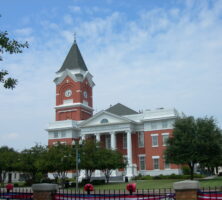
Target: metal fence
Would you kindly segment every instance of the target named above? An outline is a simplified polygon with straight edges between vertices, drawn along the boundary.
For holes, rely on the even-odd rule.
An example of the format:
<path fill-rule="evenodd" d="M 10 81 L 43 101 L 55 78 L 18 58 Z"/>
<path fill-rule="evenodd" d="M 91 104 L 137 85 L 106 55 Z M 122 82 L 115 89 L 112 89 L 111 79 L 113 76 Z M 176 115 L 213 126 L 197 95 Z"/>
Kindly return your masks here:
<path fill-rule="evenodd" d="M 201 188 L 198 192 L 198 200 L 222 200 L 222 186 L 220 187 L 209 187 Z"/>
<path fill-rule="evenodd" d="M 32 200 L 33 198 L 33 193 L 31 189 L 29 188 L 14 188 L 13 190 L 7 191 L 7 189 L 5 188 L 0 188 L 0 200 L 6 199 L 9 200 L 13 200 L 11 199 L 16 200 L 14 199 L 19 200 Z"/>
<path fill-rule="evenodd" d="M 86 192 L 79 190 L 77 191 L 73 190 L 65 190 L 61 189 L 54 195 L 54 200 L 81 200 L 85 199 L 92 200 L 104 200 L 126 200 L 124 199 L 134 200 L 175 200 L 175 194 L 173 190 L 171 189 L 167 189 L 139 190 L 135 190 L 137 191 L 132 194 L 128 194 L 130 193 L 125 190 L 97 190 L 93 191 L 88 194 Z"/>

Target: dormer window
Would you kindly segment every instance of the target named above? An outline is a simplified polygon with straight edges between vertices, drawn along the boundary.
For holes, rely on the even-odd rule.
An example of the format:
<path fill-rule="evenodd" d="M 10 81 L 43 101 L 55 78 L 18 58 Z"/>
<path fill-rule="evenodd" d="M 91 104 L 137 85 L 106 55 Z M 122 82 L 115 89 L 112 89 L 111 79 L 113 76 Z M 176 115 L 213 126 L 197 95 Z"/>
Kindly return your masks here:
<path fill-rule="evenodd" d="M 100 123 L 108 123 L 108 119 L 105 118 L 101 120 Z"/>

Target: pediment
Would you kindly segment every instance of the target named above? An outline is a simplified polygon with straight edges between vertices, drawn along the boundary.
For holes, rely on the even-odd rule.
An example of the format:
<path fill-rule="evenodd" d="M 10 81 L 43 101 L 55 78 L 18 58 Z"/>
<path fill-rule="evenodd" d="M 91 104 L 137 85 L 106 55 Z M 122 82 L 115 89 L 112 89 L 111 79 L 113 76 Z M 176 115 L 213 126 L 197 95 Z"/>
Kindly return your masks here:
<path fill-rule="evenodd" d="M 115 124 L 128 123 L 132 122 L 132 121 L 124 117 L 119 116 L 108 112 L 106 111 L 101 111 L 89 119 L 85 121 L 80 124 L 81 127 L 95 126 L 99 126 Z"/>

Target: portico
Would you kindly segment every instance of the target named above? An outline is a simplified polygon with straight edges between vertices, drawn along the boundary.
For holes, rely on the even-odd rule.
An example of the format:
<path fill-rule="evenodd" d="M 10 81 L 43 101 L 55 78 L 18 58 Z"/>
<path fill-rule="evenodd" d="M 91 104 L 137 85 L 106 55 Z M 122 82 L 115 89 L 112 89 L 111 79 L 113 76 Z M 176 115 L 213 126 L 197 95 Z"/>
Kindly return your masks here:
<path fill-rule="evenodd" d="M 81 134 L 82 140 L 86 138 L 90 135 L 95 137 L 96 141 L 100 142 L 107 148 L 113 149 L 113 150 L 117 149 L 117 134 L 122 136 L 122 148 L 126 153 L 124 157 L 126 157 L 127 161 L 127 167 L 125 173 L 124 171 L 124 175 L 128 177 L 132 177 L 133 176 L 133 172 L 132 168 L 133 164 L 132 153 L 132 141 L 133 125 L 130 120 L 117 116 L 115 116 L 105 111 L 103 111 L 94 116 L 88 120 L 84 121 L 81 125 Z M 126 134 L 126 138 L 124 138 L 124 134 Z M 98 171 L 95 175 L 99 175 Z M 125 148 L 123 143 L 126 143 Z M 100 123 L 104 121 L 107 123 Z"/>

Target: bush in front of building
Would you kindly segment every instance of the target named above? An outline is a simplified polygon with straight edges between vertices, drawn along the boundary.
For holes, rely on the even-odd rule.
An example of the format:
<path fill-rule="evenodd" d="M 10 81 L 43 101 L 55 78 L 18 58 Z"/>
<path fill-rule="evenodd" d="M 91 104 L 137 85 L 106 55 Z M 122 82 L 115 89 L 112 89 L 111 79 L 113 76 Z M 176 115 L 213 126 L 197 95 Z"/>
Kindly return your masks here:
<path fill-rule="evenodd" d="M 133 180 L 154 180 L 169 179 L 189 179 L 190 175 L 184 175 L 186 174 L 180 175 L 175 174 L 167 175 L 162 175 L 162 174 L 155 176 L 149 176 L 151 175 L 142 176 L 141 174 L 133 178 Z M 206 176 L 199 174 L 194 174 L 194 178 L 202 178 Z"/>

